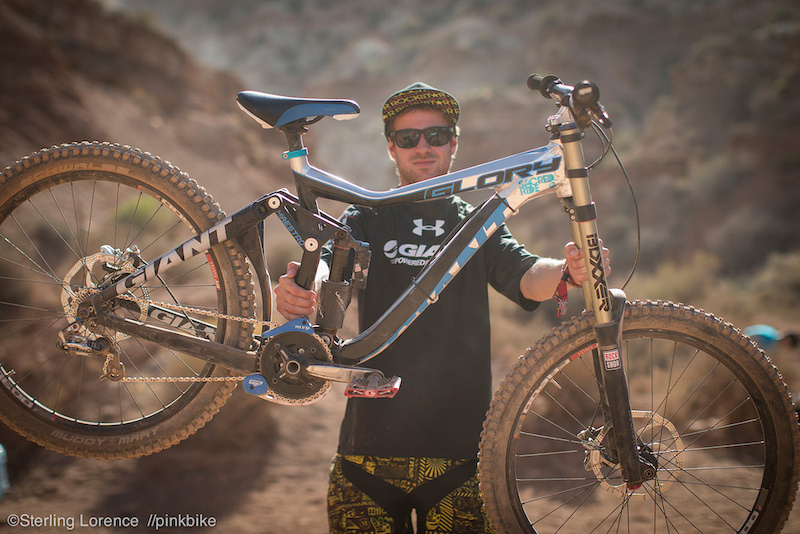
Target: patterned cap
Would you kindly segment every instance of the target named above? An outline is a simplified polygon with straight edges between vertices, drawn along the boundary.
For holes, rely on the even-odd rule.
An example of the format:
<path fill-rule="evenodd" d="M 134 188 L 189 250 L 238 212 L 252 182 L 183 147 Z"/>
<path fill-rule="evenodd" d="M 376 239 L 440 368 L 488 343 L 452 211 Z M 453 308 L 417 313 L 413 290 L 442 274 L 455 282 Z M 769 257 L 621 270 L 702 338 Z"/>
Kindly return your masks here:
<path fill-rule="evenodd" d="M 424 83 L 418 82 L 407 87 L 390 96 L 384 104 L 382 111 L 382 117 L 386 126 L 393 119 L 407 108 L 418 105 L 427 105 L 440 109 L 454 126 L 457 122 L 460 114 L 460 108 L 456 99 L 446 92 L 434 88 Z"/>

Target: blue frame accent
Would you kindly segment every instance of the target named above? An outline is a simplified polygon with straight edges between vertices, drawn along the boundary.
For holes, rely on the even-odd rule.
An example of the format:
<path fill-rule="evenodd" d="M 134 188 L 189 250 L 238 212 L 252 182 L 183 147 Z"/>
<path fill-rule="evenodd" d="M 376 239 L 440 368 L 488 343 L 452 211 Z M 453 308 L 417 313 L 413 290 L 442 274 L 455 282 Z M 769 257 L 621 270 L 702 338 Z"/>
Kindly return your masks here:
<path fill-rule="evenodd" d="M 308 148 L 304 147 L 298 150 L 292 151 L 287 151 L 282 154 L 283 159 L 291 159 L 299 157 L 308 156 Z"/>

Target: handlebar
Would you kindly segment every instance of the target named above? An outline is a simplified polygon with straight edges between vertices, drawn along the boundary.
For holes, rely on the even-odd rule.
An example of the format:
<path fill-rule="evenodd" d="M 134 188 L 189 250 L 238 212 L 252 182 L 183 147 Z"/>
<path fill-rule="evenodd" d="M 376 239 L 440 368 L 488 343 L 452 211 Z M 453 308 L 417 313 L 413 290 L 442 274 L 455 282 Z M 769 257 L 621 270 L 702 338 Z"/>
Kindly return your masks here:
<path fill-rule="evenodd" d="M 597 120 L 603 127 L 610 128 L 611 124 L 610 118 L 599 101 L 599 89 L 595 83 L 585 80 L 574 86 L 565 85 L 557 76 L 549 75 L 543 77 L 537 74 L 531 74 L 527 80 L 527 86 L 534 91 L 538 91 L 546 98 L 556 100 L 559 105 L 567 107 L 572 110 L 580 128 L 584 129 L 590 125 L 593 118 Z"/>

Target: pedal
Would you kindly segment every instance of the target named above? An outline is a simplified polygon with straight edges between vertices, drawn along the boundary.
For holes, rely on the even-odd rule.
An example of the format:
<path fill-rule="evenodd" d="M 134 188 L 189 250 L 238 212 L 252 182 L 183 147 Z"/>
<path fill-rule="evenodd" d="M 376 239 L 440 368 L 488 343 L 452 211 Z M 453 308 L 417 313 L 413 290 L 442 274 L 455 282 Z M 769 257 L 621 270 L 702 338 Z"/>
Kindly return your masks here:
<path fill-rule="evenodd" d="M 356 377 L 352 379 L 345 391 L 344 395 L 349 398 L 391 398 L 395 396 L 399 389 L 401 384 L 401 378 L 397 376 L 391 378 L 387 378 L 378 374 L 373 374 L 366 377 Z"/>

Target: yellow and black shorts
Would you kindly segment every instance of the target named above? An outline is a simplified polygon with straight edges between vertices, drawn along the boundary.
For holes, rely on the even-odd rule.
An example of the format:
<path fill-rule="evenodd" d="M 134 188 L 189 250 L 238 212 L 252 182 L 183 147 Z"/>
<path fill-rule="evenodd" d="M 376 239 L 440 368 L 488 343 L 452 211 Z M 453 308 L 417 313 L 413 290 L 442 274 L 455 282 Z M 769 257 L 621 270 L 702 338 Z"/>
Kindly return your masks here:
<path fill-rule="evenodd" d="M 478 486 L 476 460 L 454 460 L 439 458 L 390 458 L 367 456 L 346 456 L 336 455 L 331 469 L 328 502 L 329 527 L 331 533 L 358 533 L 395 534 L 412 532 L 412 510 L 416 511 L 418 533 L 434 534 L 457 533 L 463 534 L 492 532 L 485 514 Z"/>

